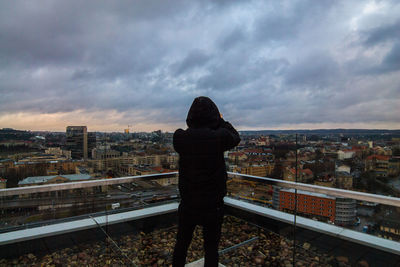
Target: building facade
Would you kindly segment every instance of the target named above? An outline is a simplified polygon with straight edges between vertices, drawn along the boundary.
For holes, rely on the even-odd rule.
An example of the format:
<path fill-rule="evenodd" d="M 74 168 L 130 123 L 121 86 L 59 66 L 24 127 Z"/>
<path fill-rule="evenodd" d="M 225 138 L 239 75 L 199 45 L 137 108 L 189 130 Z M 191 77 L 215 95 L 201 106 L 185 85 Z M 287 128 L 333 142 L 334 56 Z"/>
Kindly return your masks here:
<path fill-rule="evenodd" d="M 391 240 L 400 241 L 400 222 L 396 220 L 390 220 L 386 219 L 380 221 L 379 226 L 378 236 Z"/>
<path fill-rule="evenodd" d="M 71 151 L 71 155 L 72 159 L 87 159 L 88 157 L 88 138 L 87 127 L 85 126 L 68 126 L 66 129 L 66 143 L 67 149 Z"/>
<path fill-rule="evenodd" d="M 326 219 L 332 222 L 336 221 L 335 220 L 336 212 L 336 201 L 335 197 L 330 196 L 323 194 L 307 192 L 308 191 L 297 190 L 297 212 L 304 215 Z M 295 189 L 281 189 L 279 193 L 279 209 L 282 211 L 289 211 L 291 212 L 295 210 Z"/>
<path fill-rule="evenodd" d="M 336 209 L 335 224 L 343 226 L 346 225 L 353 225 L 356 219 L 356 200 L 352 199 L 344 198 L 336 198 Z"/>
<path fill-rule="evenodd" d="M 382 155 L 376 155 L 376 154 L 367 157 L 365 163 L 365 171 L 373 171 L 376 175 L 378 177 L 386 177 L 388 176 L 389 166 L 389 162 L 390 156 Z"/>

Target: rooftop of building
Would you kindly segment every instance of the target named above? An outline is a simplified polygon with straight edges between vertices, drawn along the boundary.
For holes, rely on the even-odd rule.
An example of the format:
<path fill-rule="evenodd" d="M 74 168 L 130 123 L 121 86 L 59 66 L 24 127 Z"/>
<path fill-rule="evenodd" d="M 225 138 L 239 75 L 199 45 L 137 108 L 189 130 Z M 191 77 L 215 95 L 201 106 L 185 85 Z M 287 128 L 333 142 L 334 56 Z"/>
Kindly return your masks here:
<path fill-rule="evenodd" d="M 12 265 L 24 265 L 28 264 L 41 266 L 46 265 L 94 265 L 98 266 L 113 265 L 125 266 L 134 264 L 138 266 L 169 266 L 172 262 L 172 254 L 174 247 L 177 230 L 177 225 L 174 223 L 170 226 L 149 231 L 131 232 L 127 234 L 117 235 L 113 238 L 118 248 L 109 240 L 95 240 L 91 242 L 79 242 L 77 239 L 74 245 L 64 248 L 51 248 L 34 253 L 28 253 L 15 257 L 1 259 L 0 264 L 7 266 Z M 283 236 L 234 216 L 226 215 L 224 219 L 220 244 L 220 264 L 227 266 L 287 266 L 292 260 L 292 241 Z M 297 260 L 298 266 L 333 266 L 340 261 L 346 262 L 345 257 L 338 258 L 313 246 L 309 243 L 305 242 L 300 244 L 296 252 L 300 254 Z M 187 262 L 192 263 L 200 260 L 204 257 L 202 233 L 200 227 L 196 227 L 191 245 L 188 251 Z M 349 261 L 342 266 L 351 266 Z M 46 245 L 52 245 L 48 241 Z"/>
<path fill-rule="evenodd" d="M 28 177 L 18 182 L 18 185 L 33 184 L 35 184 L 44 183 L 57 177 L 62 177 L 67 179 L 71 181 L 71 182 L 76 181 L 88 180 L 92 178 L 91 175 L 87 174 L 70 174 L 66 175 L 60 175 L 40 176 L 34 176 Z"/>
<path fill-rule="evenodd" d="M 311 196 L 324 198 L 331 199 L 336 199 L 336 198 L 325 194 L 317 193 L 301 190 L 297 190 L 297 195 L 298 194 L 303 195 L 307 195 Z M 294 194 L 296 191 L 295 189 L 281 189 L 281 191 L 285 192 L 289 192 Z"/>
<path fill-rule="evenodd" d="M 54 222 L 48 222 L 32 227 L 25 225 L 10 232 L 0 233 L 0 265 L 22 265 L 34 263 L 40 265 L 64 264 L 79 265 L 111 265 L 168 266 L 171 260 L 171 254 L 175 240 L 178 202 L 174 201 L 168 204 L 161 203 L 136 209 L 122 207 L 123 203 L 120 199 L 110 199 L 110 203 L 121 202 L 121 210 L 106 210 L 99 214 L 87 213 L 80 216 Z M 296 227 L 294 227 L 294 215 L 273 209 L 268 205 L 260 205 L 253 202 L 227 197 L 225 201 L 226 213 L 220 246 L 221 263 L 227 266 L 286 266 L 292 264 L 294 248 L 296 266 L 355 266 L 363 262 L 373 266 L 396 266 L 400 264 L 400 248 L 396 242 L 337 226 L 297 216 Z M 177 174 L 170 173 L 135 177 L 125 177 L 110 179 L 32 187 L 32 189 L 42 188 L 48 190 L 69 190 L 71 185 L 75 188 L 104 185 L 121 185 L 121 192 L 127 193 L 141 181 L 159 179 Z M 391 203 L 399 206 L 397 198 L 374 196 L 370 194 L 327 188 L 247 175 L 229 173 L 231 177 L 287 186 L 298 189 L 300 195 L 303 190 L 298 188 L 306 187 L 310 190 L 328 191 L 334 194 L 349 195 L 355 198 Z M 203 258 L 202 236 L 197 228 L 189 252 L 188 263 Z M 2 200 L 13 194 L 26 194 L 31 188 L 21 188 L 0 190 L 0 196 Z M 106 207 L 103 197 L 99 206 Z M 293 247 L 293 236 L 296 232 L 296 241 Z M 90 206 L 94 203 L 89 200 Z"/>

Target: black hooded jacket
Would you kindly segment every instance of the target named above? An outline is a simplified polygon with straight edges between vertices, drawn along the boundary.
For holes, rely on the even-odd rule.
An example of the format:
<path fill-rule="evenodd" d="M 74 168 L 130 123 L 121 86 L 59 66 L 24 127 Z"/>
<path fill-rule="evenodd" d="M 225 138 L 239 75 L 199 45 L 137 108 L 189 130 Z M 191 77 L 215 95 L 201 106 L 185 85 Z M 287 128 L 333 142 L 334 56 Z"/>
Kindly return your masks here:
<path fill-rule="evenodd" d="M 173 138 L 173 144 L 175 149 L 179 155 L 179 189 L 181 197 L 181 203 L 185 210 L 199 212 L 214 209 L 219 206 L 223 205 L 223 198 L 226 194 L 226 185 L 227 175 L 223 152 L 233 148 L 241 141 L 238 133 L 229 122 L 224 121 L 221 117 L 217 107 L 212 100 L 206 97 L 199 97 L 194 100 L 188 113 L 187 120 L 188 130 L 179 129 L 175 131 Z"/>

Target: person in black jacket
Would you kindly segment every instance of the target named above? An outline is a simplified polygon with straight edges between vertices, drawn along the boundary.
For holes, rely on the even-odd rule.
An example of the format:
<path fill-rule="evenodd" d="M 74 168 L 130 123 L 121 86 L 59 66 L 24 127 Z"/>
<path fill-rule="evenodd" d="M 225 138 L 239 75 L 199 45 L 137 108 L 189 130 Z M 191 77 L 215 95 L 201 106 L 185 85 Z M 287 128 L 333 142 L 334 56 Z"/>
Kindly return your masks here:
<path fill-rule="evenodd" d="M 187 116 L 186 122 L 189 129 L 184 130 L 180 129 L 176 130 L 173 137 L 174 149 L 179 153 L 179 189 L 181 200 L 178 210 L 178 228 L 177 239 L 173 255 L 173 266 L 185 266 L 187 251 L 192 239 L 193 232 L 196 225 L 202 225 L 203 231 L 205 258 L 205 266 L 218 266 L 218 246 L 223 218 L 223 199 L 227 191 L 226 187 L 227 175 L 223 152 L 233 148 L 241 141 L 238 133 L 229 122 L 223 120 L 216 105 L 210 98 L 202 96 L 194 99 Z"/>

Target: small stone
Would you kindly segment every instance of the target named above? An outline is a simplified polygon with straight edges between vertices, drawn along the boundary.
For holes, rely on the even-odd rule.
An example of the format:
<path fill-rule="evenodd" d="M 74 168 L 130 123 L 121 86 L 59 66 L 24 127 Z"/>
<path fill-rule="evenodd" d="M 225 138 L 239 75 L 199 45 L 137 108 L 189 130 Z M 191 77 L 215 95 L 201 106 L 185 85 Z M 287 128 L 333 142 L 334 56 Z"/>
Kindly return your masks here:
<path fill-rule="evenodd" d="M 82 252 L 78 254 L 78 258 L 82 260 L 86 260 L 88 256 L 85 252 Z"/>
<path fill-rule="evenodd" d="M 164 263 L 164 259 L 159 259 L 157 262 L 158 265 L 162 265 Z"/>
<path fill-rule="evenodd" d="M 314 260 L 319 262 L 319 260 L 320 260 L 318 256 L 317 256 L 313 258 L 315 259 Z"/>
<path fill-rule="evenodd" d="M 337 255 L 336 260 L 341 263 L 347 263 L 345 264 L 349 263 L 349 261 L 347 257 L 343 256 L 338 256 Z"/>
<path fill-rule="evenodd" d="M 362 260 L 357 263 L 358 265 L 356 266 L 363 267 L 369 267 L 369 265 L 367 261 L 366 260 Z"/>
<path fill-rule="evenodd" d="M 256 256 L 254 260 L 256 264 L 263 264 L 264 263 L 264 259 L 262 257 L 258 256 L 257 257 Z"/>
<path fill-rule="evenodd" d="M 310 249 L 311 245 L 310 244 L 306 242 L 306 243 L 303 244 L 303 249 L 307 250 Z"/>

